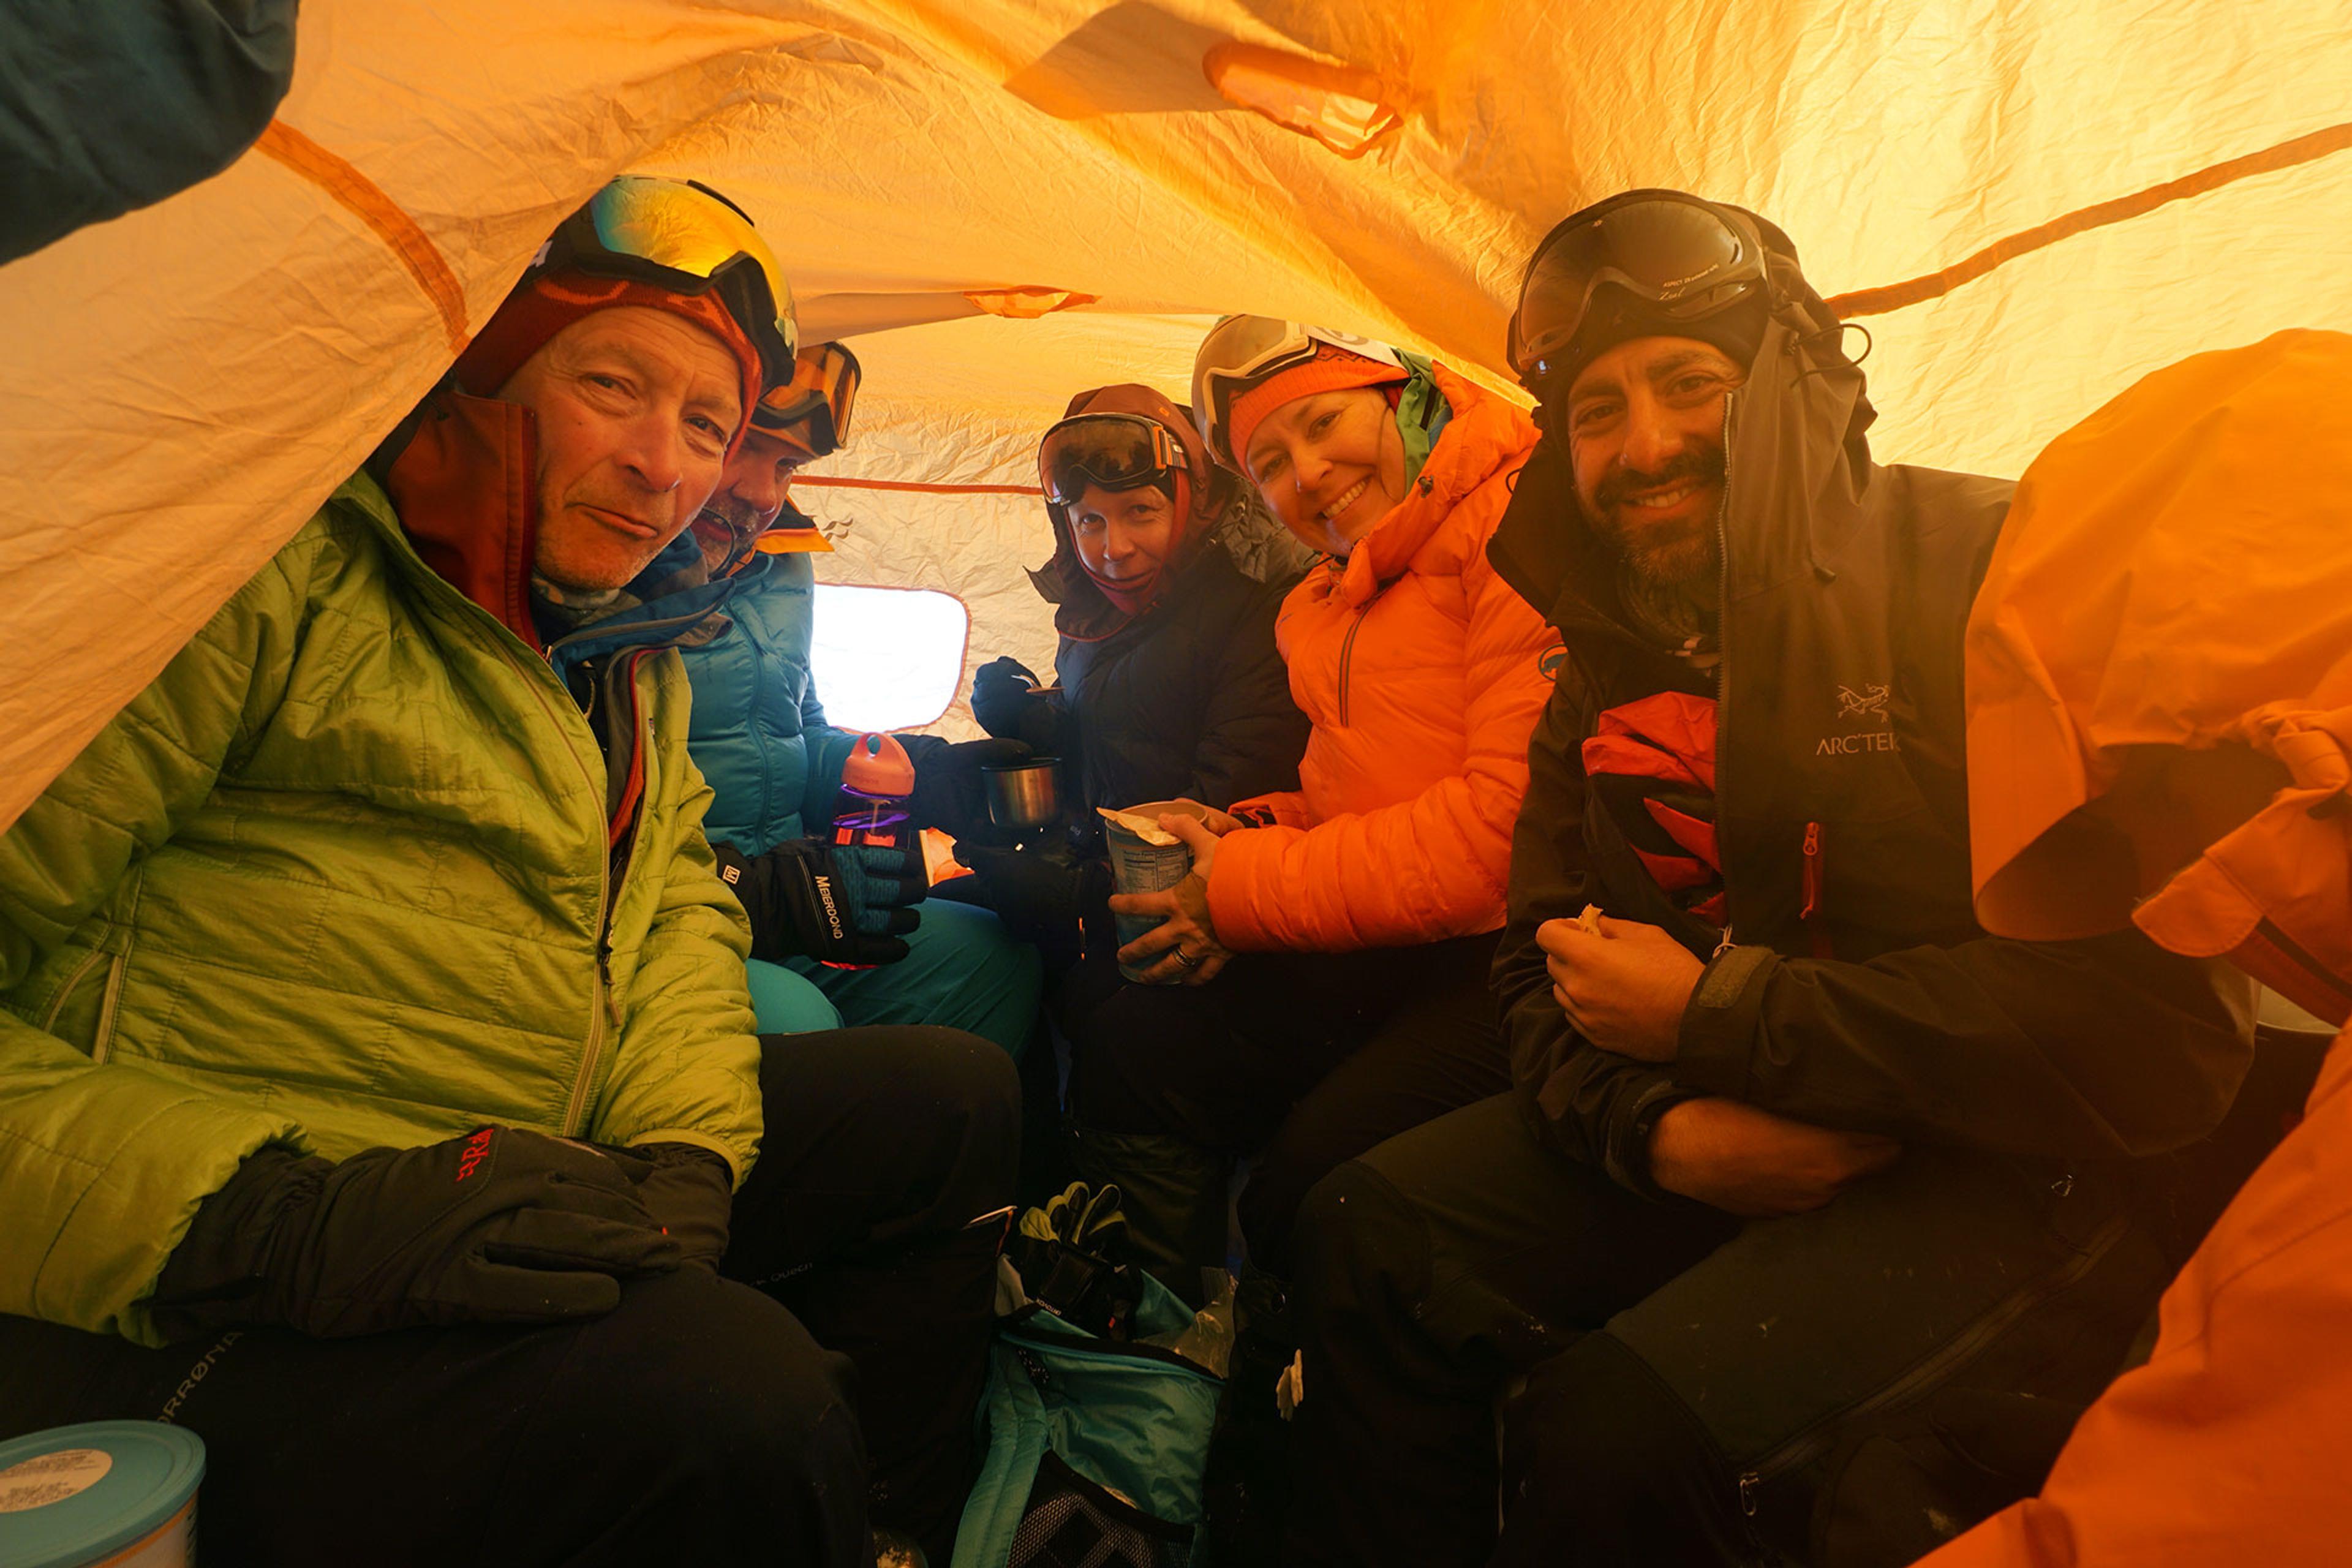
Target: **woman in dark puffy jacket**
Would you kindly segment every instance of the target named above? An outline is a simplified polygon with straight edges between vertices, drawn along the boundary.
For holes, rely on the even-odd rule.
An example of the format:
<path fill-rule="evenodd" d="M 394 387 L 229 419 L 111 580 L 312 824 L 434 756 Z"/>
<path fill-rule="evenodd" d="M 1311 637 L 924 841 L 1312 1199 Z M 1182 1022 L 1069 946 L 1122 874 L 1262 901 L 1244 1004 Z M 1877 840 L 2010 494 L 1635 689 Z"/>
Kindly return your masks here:
<path fill-rule="evenodd" d="M 1078 845 L 1071 854 L 960 845 L 958 856 L 978 874 L 982 895 L 1015 927 L 1066 947 L 1084 907 L 1108 895 L 1108 876 L 1085 874 L 1100 833 L 1094 810 L 1184 796 L 1220 807 L 1259 794 L 1296 788 L 1308 726 L 1294 701 L 1274 635 L 1276 613 L 1307 563 L 1306 551 L 1265 511 L 1252 488 L 1211 460 L 1189 417 L 1161 394 L 1128 384 L 1080 394 L 1041 444 L 1041 473 L 1057 550 L 1032 576 L 1043 596 L 1056 605 L 1057 683 L 1046 687 L 1015 660 L 1001 658 L 979 669 L 971 706 L 985 730 L 1064 759 Z"/>

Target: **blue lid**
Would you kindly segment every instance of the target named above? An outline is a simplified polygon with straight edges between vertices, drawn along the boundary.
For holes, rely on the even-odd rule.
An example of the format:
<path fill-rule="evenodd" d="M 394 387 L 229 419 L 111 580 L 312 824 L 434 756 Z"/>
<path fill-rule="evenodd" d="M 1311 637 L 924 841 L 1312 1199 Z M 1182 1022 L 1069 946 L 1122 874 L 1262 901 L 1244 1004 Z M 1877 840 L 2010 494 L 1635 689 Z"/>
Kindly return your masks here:
<path fill-rule="evenodd" d="M 0 1560 L 15 1568 L 77 1568 L 139 1540 L 170 1520 L 195 1491 L 205 1468 L 205 1447 L 197 1436 L 175 1426 L 142 1421 L 110 1421 L 53 1428 L 0 1444 Z"/>

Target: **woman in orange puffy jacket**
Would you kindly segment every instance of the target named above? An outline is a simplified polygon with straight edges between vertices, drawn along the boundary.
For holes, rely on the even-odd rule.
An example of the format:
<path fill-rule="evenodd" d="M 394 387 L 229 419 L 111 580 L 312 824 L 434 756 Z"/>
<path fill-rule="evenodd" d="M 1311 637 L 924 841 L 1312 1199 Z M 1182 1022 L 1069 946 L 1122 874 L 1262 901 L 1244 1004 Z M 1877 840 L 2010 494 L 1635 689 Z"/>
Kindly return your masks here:
<path fill-rule="evenodd" d="M 1114 900 L 1115 910 L 1160 921 L 1119 953 L 1147 975 L 1074 1018 L 1073 1145 L 1083 1174 L 1119 1184 L 1137 1250 L 1188 1296 L 1225 1258 L 1227 1174 L 1234 1153 L 1259 1152 L 1239 1214 L 1251 1257 L 1242 1304 L 1262 1329 L 1272 1323 L 1263 1273 L 1279 1274 L 1296 1206 L 1320 1175 L 1388 1136 L 1509 1086 L 1486 984 L 1496 934 L 1504 919 L 1510 836 L 1527 780 L 1526 742 L 1550 689 L 1559 639 L 1492 570 L 1485 551 L 1538 433 L 1523 411 L 1439 365 L 1373 342 L 1261 318 L 1221 321 L 1196 362 L 1194 413 L 1219 459 L 1241 468 L 1282 522 L 1323 556 L 1285 602 L 1276 629 L 1295 700 L 1312 722 L 1297 789 L 1243 802 L 1205 820 L 1164 819 L 1192 846 L 1194 872 L 1174 891 Z"/>

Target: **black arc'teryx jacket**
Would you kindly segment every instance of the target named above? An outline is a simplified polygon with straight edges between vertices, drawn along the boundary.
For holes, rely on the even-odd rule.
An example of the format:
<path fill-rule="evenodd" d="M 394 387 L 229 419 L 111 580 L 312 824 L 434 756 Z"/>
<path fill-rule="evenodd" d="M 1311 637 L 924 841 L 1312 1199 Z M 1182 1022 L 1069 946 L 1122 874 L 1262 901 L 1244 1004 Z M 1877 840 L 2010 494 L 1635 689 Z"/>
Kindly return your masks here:
<path fill-rule="evenodd" d="M 1864 433 L 1874 417 L 1860 370 L 1840 353 L 1836 320 L 1799 274 L 1793 252 L 1769 226 L 1772 314 L 1748 379 L 1727 409 L 1719 687 L 1631 628 L 1616 591 L 1616 561 L 1585 527 L 1560 444 L 1548 436 L 1528 467 L 1489 552 L 1499 573 L 1562 633 L 1570 657 L 1531 742 L 1531 783 L 1514 837 L 1508 912 L 1494 973 L 1518 1089 L 1546 1142 L 1638 1192 L 1652 1193 L 1646 1142 L 1659 1114 L 1683 1099 L 1724 1095 L 1810 1123 L 2066 1162 L 2158 1153 L 2200 1138 L 2227 1110 L 2252 1050 L 2246 985 L 2223 966 L 2167 955 L 2134 931 L 2082 942 L 2034 943 L 1988 937 L 1972 917 L 1963 737 L 1962 629 L 2014 487 L 2004 480 L 1871 462 Z M 1717 697 L 1715 804 L 1727 931 L 1687 913 L 1663 891 L 1586 778 L 1581 749 L 1603 712 L 1666 689 Z M 1591 1047 L 1572 1031 L 1553 995 L 1535 930 L 1546 919 L 1576 916 L 1590 900 L 1612 916 L 1663 925 L 1708 963 L 1681 1025 L 1676 1061 L 1655 1067 Z"/>

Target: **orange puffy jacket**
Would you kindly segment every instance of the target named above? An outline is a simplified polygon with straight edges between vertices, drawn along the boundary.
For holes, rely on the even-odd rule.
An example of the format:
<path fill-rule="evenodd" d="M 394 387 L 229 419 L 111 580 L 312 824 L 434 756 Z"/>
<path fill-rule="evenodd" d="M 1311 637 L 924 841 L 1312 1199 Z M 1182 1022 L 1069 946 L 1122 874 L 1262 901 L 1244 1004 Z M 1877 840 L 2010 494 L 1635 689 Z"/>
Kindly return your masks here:
<path fill-rule="evenodd" d="M 1340 950 L 1414 944 L 1494 930 L 1503 924 L 1512 828 L 1528 783 L 1527 740 L 1549 694 L 1559 637 L 1491 569 L 1486 547 L 1509 500 L 1509 481 L 1534 447 L 1538 431 L 1521 410 L 1437 365 L 1437 385 L 1454 411 L 1410 493 L 1367 532 L 1348 559 L 1314 571 L 1287 597 L 1276 626 L 1294 699 L 1314 726 L 1300 767 L 1301 789 L 1236 804 L 1271 814 L 1275 826 L 1237 830 L 1220 842 L 1208 890 L 1219 940 L 1235 950 Z"/>
<path fill-rule="evenodd" d="M 2300 331 L 2156 372 L 2052 445 L 2023 480 L 1969 624 L 1969 768 L 1979 917 L 2006 935 L 2112 929 L 2129 920 L 2174 952 L 2222 955 L 2340 1024 L 2352 1002 L 2352 336 Z M 2352 1436 L 2352 1032 L 2333 1045 L 2300 1124 L 2244 1185 L 2163 1298 L 2155 1351 L 2084 1413 L 2039 1496 L 2007 1510 L 1926 1559 L 1921 1568 L 2187 1568 L 2244 1563 L 2291 1568 L 2352 1563 L 2347 1521 Z"/>

